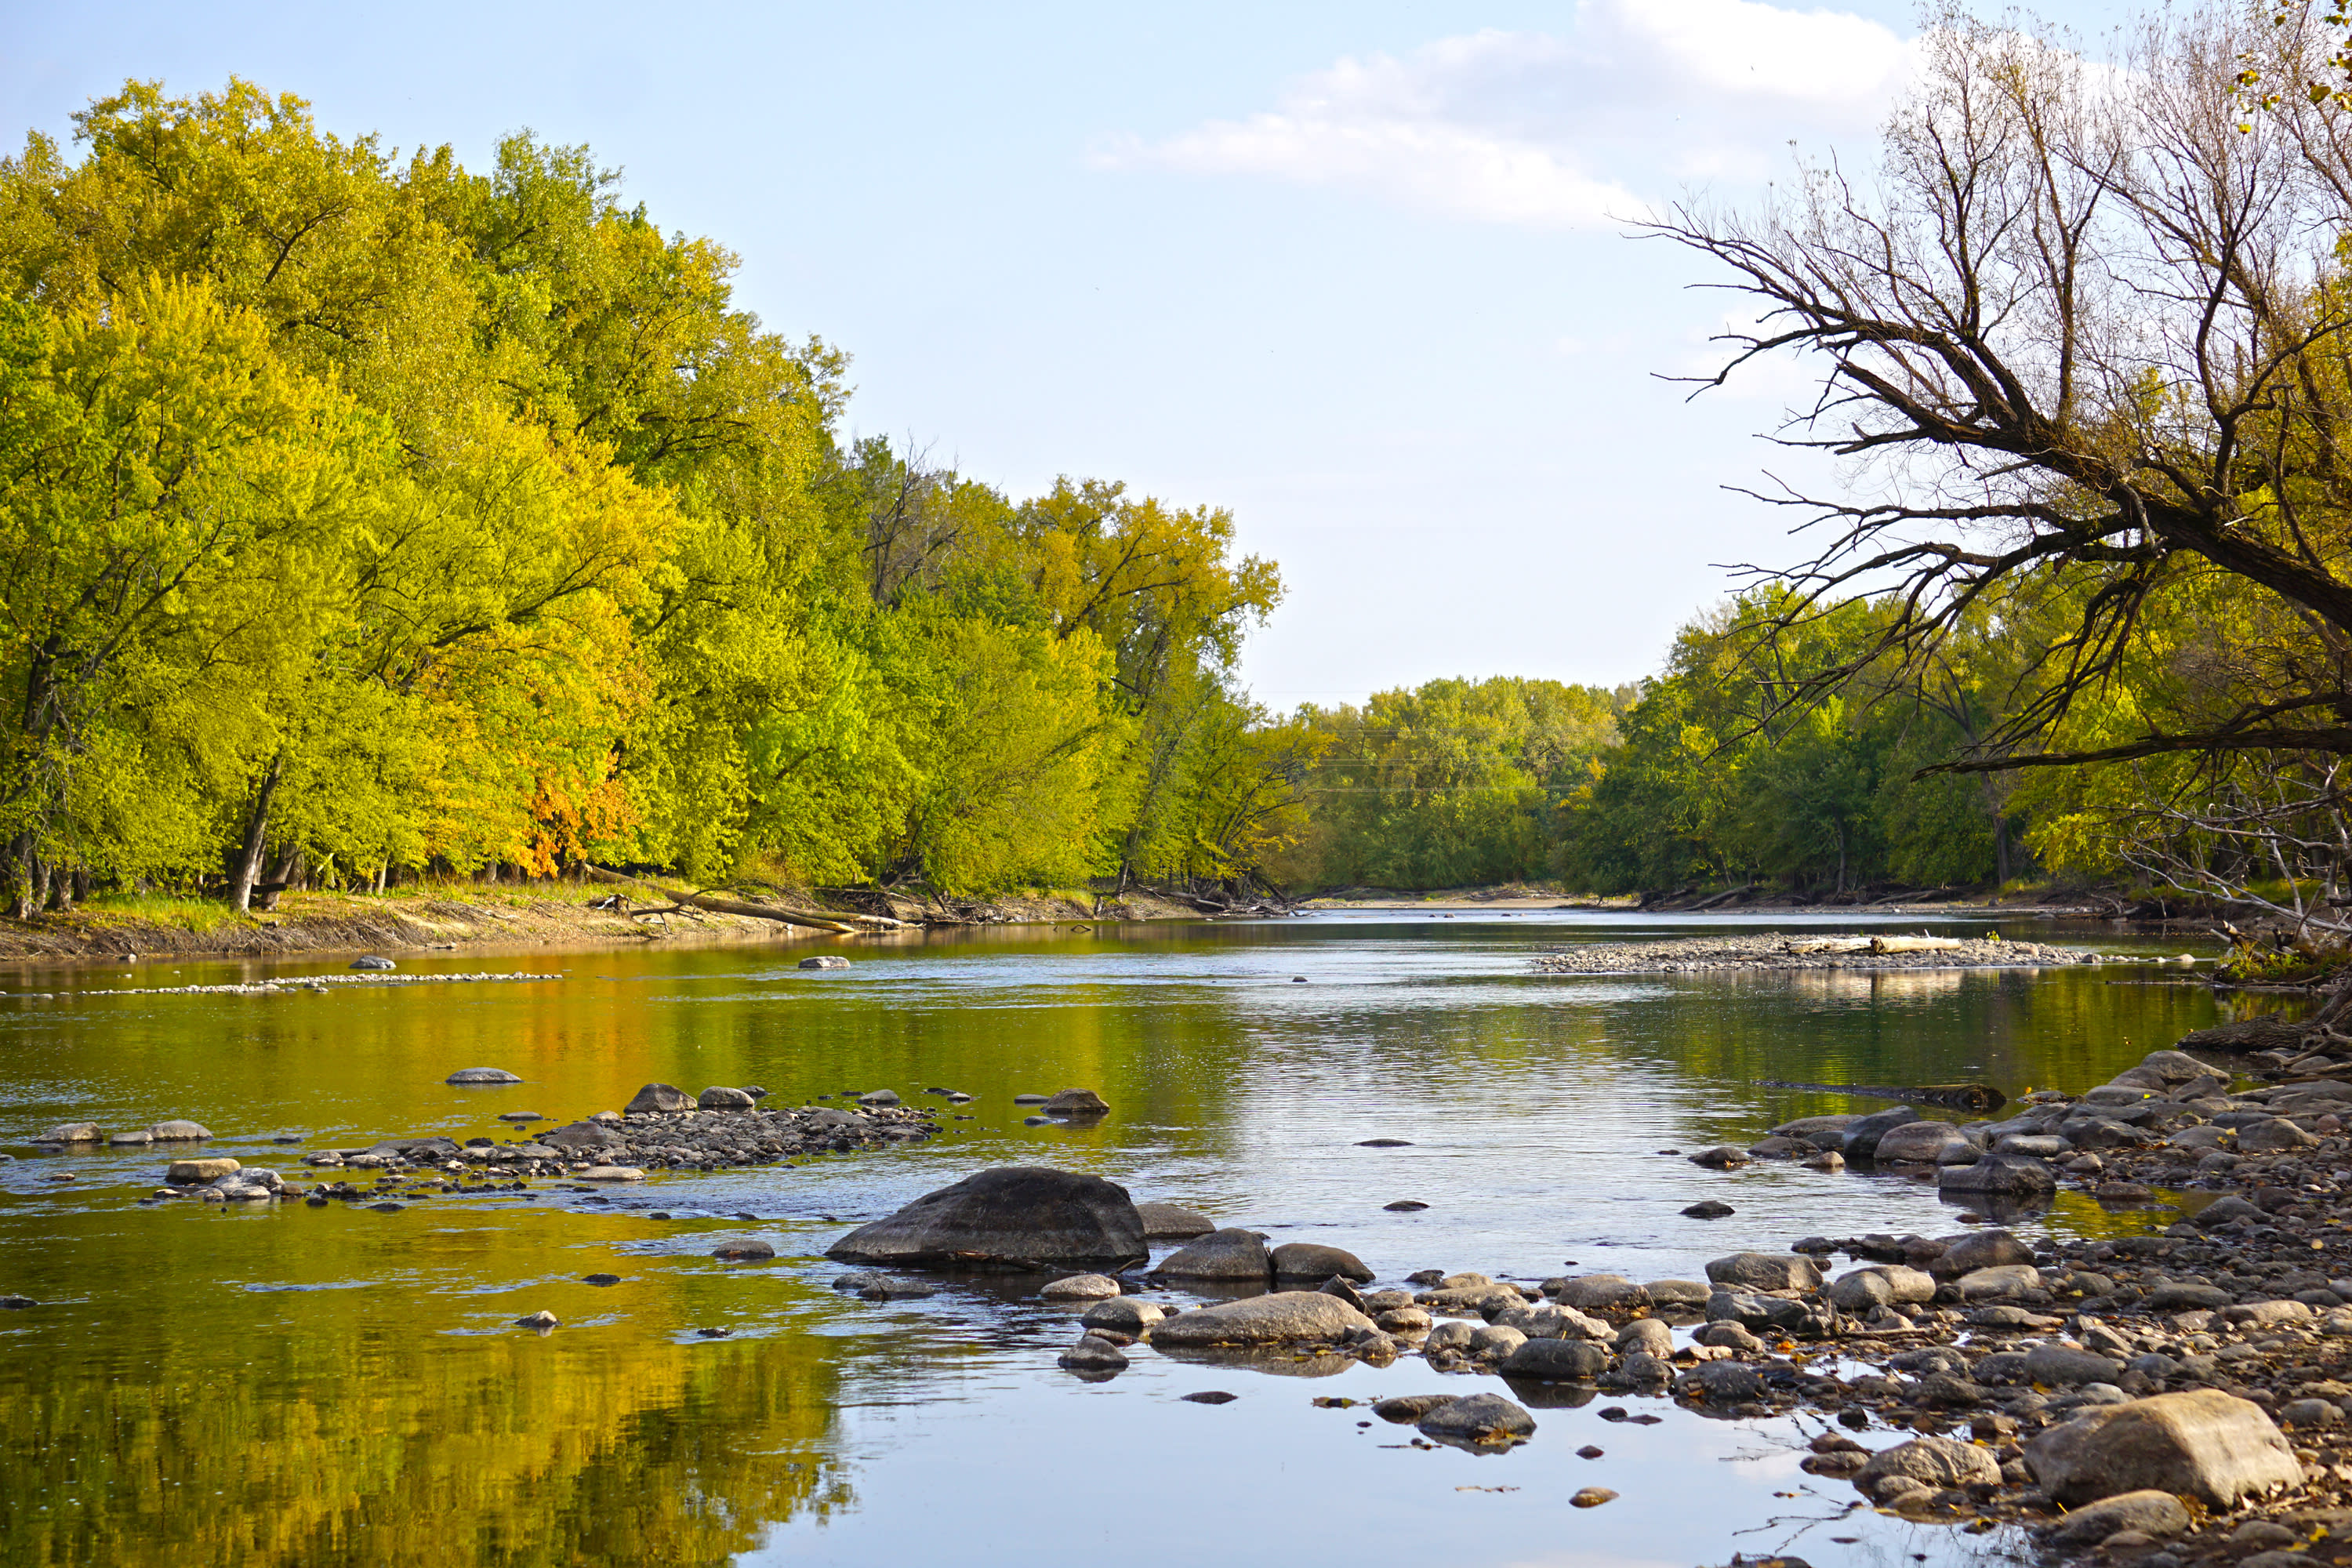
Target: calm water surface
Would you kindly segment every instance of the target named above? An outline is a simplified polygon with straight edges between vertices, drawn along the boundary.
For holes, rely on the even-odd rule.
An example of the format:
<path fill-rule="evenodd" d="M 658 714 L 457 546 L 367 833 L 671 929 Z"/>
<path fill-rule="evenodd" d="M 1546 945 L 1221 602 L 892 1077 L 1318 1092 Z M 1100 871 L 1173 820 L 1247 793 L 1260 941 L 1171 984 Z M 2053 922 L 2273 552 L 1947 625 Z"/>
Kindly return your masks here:
<path fill-rule="evenodd" d="M 1202 1364 L 1138 1352 L 1127 1374 L 1089 1385 L 1055 1367 L 1076 1316 L 1008 1283 L 959 1283 L 924 1301 L 874 1305 L 835 1295 L 821 1252 L 847 1226 L 984 1165 L 1033 1162 L 1087 1171 L 1276 1236 L 1348 1247 L 1391 1284 L 1431 1266 L 1535 1279 L 1570 1270 L 1692 1276 L 1707 1257 L 1814 1234 L 1959 1228 L 1930 1186 L 1769 1165 L 1715 1174 L 1658 1152 L 1747 1140 L 1792 1114 L 1874 1107 L 1752 1080 L 2085 1086 L 2215 1017 L 2208 993 L 2145 965 L 1969 973 L 1643 978 L 1538 975 L 1528 962 L 1541 948 L 1605 936 L 1858 924 L 1558 915 L 1333 915 L 1276 923 L 998 930 L 859 948 L 849 972 L 800 973 L 805 947 L 663 948 L 404 962 L 406 971 L 562 972 L 559 980 L 236 997 L 119 994 L 123 989 L 340 970 L 341 965 L 162 963 L 0 975 L 0 1288 L 44 1304 L 0 1316 L 0 1561 L 14 1563 L 1016 1563 L 1108 1552 L 1225 1563 L 1690 1564 L 1793 1550 L 1818 1566 L 2001 1561 L 2020 1542 L 1903 1525 L 1796 1468 L 1811 1424 L 1704 1420 L 1660 1400 L 1614 1399 L 1538 1409 L 1536 1442 L 1505 1456 L 1413 1449 L 1402 1429 L 1311 1399 L 1502 1386 L 1423 1369 Z M 842 1090 L 961 1089 L 980 1098 L 928 1146 L 734 1172 L 664 1174 L 601 1203 L 574 1193 L 419 1200 L 404 1210 L 135 1206 L 162 1176 L 163 1152 L 41 1156 L 20 1140 L 68 1118 L 121 1129 L 187 1115 L 222 1134 L 208 1149 L 304 1179 L 299 1153 L 398 1134 L 500 1135 L 502 1110 L 569 1119 L 619 1106 L 645 1081 L 764 1086 L 787 1103 Z M 1098 1127 L 1024 1127 L 1013 1094 L 1095 1087 L 1115 1108 Z M 2042 921 L 2005 928 L 2132 957 L 2181 948 Z M 2067 1200 L 2042 1224 L 2107 1232 L 2151 1223 Z M 722 1236 L 770 1238 L 776 1264 L 730 1268 L 708 1256 Z M 478 1064 L 520 1073 L 521 1087 L 460 1091 L 441 1079 Z M 1663 1416 L 1654 1426 L 1601 1421 L 1610 1403 Z M 1729 1220 L 1682 1218 L 1701 1196 L 1733 1204 Z M 564 1325 L 545 1337 L 509 1325 L 542 1308 Z M 1622 1494 L 1591 1511 L 1565 1500 L 1587 1484 Z M 1179 1399 L 1214 1387 L 1241 1396 L 1220 1407 Z"/>

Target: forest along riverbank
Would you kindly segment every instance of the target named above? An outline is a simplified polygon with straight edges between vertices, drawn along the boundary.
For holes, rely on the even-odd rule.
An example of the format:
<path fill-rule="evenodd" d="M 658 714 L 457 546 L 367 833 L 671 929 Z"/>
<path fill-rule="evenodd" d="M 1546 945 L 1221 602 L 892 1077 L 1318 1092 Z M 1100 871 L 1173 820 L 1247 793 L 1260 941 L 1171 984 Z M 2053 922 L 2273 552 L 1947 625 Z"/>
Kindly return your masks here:
<path fill-rule="evenodd" d="M 1548 973 L 1625 973 L 1737 970 L 1889 969 L 1996 968 L 2098 963 L 2104 956 L 2095 951 L 1990 936 L 1976 939 L 1889 935 L 1763 933 L 1582 944 L 1544 952 L 1534 960 L 1536 968 Z M 2170 962 L 2194 963 L 2194 957 L 2185 954 Z"/>
<path fill-rule="evenodd" d="M 1340 1247 L 1286 1243 L 1164 1204 L 1138 1204 L 1105 1179 L 1033 1166 L 983 1171 L 845 1235 L 826 1256 L 856 1266 L 835 1288 L 885 1300 L 921 1299 L 934 1288 L 880 1270 L 974 1267 L 1056 1273 L 1040 1293 L 1083 1314 L 1060 1364 L 1083 1379 L 1115 1378 L 1143 1348 L 1180 1358 L 1282 1357 L 1286 1371 L 1418 1359 L 1438 1373 L 1498 1375 L 1504 1388 L 1400 1394 L 1370 1403 L 1375 1416 L 1418 1429 L 1421 1441 L 1486 1450 L 1538 1440 L 1542 1408 L 1605 1394 L 1669 1398 L 1699 1415 L 1747 1419 L 1809 1414 L 1830 1418 L 1801 1468 L 1856 1489 L 1848 1506 L 1981 1533 L 2020 1526 L 2059 1552 L 2088 1547 L 2151 1568 L 2224 1562 L 2291 1568 L 2322 1560 L 2283 1550 L 2352 1537 L 2352 1253 L 2337 1207 L 2352 1151 L 2352 1068 L 2326 1039 L 2234 1058 L 2248 1031 L 2222 1026 L 2168 1048 L 2079 1094 L 2040 1090 L 2005 1119 L 1959 1123 L 1923 1118 L 1909 1107 L 1784 1122 L 1756 1143 L 1683 1156 L 1727 1175 L 1773 1159 L 1908 1173 L 1970 1205 L 1976 1227 L 1945 1237 L 1881 1234 L 1757 1244 L 1708 1261 L 1703 1281 L 1584 1274 L 1525 1285 L 1471 1271 L 1412 1274 L 1416 1289 L 1364 1289 L 1377 1271 Z M 2045 1210 L 2063 1184 L 2121 1206 L 2169 1203 L 2184 1215 L 2158 1233 L 2029 1242 L 1996 1222 Z M 1170 1289 L 1227 1299 L 1196 1306 L 1142 1298 Z M 1600 1507 L 1617 1494 L 1588 1487 L 1569 1501 Z M 1147 1268 L 1151 1241 L 1185 1243 Z M 1709 1200 L 1685 1213 L 1729 1215 L 1731 1205 Z M 1859 1266 L 1830 1278 L 1828 1260 L 1843 1252 Z M 1610 1405 L 1603 1420 L 1657 1419 Z M 2282 1080 L 2233 1089 L 2246 1075 Z"/>

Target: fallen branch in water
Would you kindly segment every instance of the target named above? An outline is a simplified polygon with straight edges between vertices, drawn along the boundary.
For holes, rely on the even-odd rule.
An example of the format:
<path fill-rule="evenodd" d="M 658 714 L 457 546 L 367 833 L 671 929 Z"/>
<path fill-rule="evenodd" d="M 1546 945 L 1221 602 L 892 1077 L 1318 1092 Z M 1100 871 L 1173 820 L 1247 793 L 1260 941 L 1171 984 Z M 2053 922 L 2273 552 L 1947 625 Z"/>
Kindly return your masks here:
<path fill-rule="evenodd" d="M 668 913 L 683 909 L 765 920 L 795 927 L 823 931 L 836 934 L 858 934 L 856 927 L 839 921 L 737 900 L 675 890 L 649 881 L 583 863 L 585 873 L 600 880 L 638 887 L 675 901 L 672 909 L 631 911 L 636 913 Z M 847 918 L 887 928 L 901 928 L 907 923 L 885 917 L 860 914 Z"/>

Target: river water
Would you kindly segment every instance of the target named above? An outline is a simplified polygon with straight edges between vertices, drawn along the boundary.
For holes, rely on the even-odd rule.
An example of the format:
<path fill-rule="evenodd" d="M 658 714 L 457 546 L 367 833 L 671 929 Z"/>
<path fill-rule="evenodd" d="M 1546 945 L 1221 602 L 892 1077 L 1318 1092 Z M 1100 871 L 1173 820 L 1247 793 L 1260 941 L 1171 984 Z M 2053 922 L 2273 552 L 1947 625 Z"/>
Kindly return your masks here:
<path fill-rule="evenodd" d="M 2022 1543 L 1881 1518 L 1796 1468 L 1811 1422 L 1706 1420 L 1662 1400 L 1616 1398 L 1538 1409 L 1535 1442 L 1498 1457 L 1410 1447 L 1411 1432 L 1313 1399 L 1502 1387 L 1426 1369 L 1181 1363 L 1143 1350 L 1116 1380 L 1086 1384 L 1055 1368 L 1076 1314 L 999 1280 L 888 1305 L 836 1295 L 822 1251 L 848 1226 L 986 1165 L 1050 1163 L 1270 1233 L 1355 1250 L 1391 1285 L 1426 1267 L 1536 1279 L 1568 1271 L 1694 1277 L 1707 1258 L 1813 1234 L 1958 1230 L 1959 1212 L 1915 1182 L 1765 1165 L 1711 1173 L 1664 1151 L 1750 1140 L 1780 1119 L 1882 1103 L 1758 1086 L 1754 1080 L 2084 1087 L 2215 1017 L 2212 997 L 2177 970 L 2130 963 L 2048 971 L 1629 978 L 1538 974 L 1529 958 L 1561 942 L 1709 931 L 1860 927 L 1854 916 L 1764 921 L 1557 913 L 1333 915 L 1255 923 L 996 929 L 858 945 L 849 971 L 799 972 L 807 945 L 636 948 L 403 961 L 404 972 L 562 973 L 558 979 L 236 996 L 131 994 L 129 989 L 331 972 L 341 965 L 170 963 L 21 972 L 1 982 L 0 1284 L 41 1304 L 0 1314 L 0 1561 L 11 1563 L 1010 1563 L 1108 1552 L 1216 1563 L 1697 1564 L 1790 1550 L 1817 1566 L 2000 1561 Z M 220 1134 L 207 1148 L 302 1179 L 301 1152 L 421 1133 L 506 1136 L 503 1110 L 572 1119 L 622 1104 L 644 1082 L 764 1086 L 785 1103 L 850 1090 L 958 1089 L 979 1097 L 930 1144 L 732 1172 L 670 1173 L 601 1199 L 568 1191 L 418 1201 L 403 1209 L 146 1205 L 165 1152 L 42 1155 L 20 1140 L 66 1119 L 125 1129 L 184 1115 Z M 1025 1125 L 1013 1094 L 1093 1087 L 1115 1108 L 1094 1127 Z M 2181 947 L 2039 921 L 2004 929 L 2141 959 Z M 2110 1233 L 2165 1222 L 2066 1198 L 2040 1225 Z M 770 1239 L 776 1263 L 730 1268 L 709 1253 L 740 1234 Z M 442 1079 L 471 1065 L 509 1068 L 520 1087 L 458 1090 Z M 1710 1223 L 1677 1212 L 1706 1196 L 1738 1211 Z M 1597 1484 L 1619 1500 L 1574 1510 L 1568 1494 Z M 542 1336 L 511 1323 L 542 1309 L 563 1325 Z M 1601 1419 L 1611 1405 L 1663 1417 L 1653 1426 Z"/>

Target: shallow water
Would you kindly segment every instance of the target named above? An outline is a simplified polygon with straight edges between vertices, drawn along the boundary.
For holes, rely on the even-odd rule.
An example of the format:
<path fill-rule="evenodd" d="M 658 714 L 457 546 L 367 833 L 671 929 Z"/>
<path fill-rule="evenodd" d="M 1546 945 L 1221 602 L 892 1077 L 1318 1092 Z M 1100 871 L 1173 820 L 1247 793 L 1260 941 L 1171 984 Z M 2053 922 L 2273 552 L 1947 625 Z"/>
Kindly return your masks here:
<path fill-rule="evenodd" d="M 0 1288 L 44 1304 L 0 1315 L 0 1559 L 9 1563 L 870 1563 L 906 1554 L 980 1564 L 1103 1549 L 1232 1563 L 1696 1563 L 1790 1549 L 1817 1565 L 1975 1562 L 2020 1543 L 1883 1519 L 1795 1468 L 1810 1425 L 1706 1420 L 1656 1399 L 1538 1409 L 1537 1440 L 1506 1456 L 1410 1447 L 1411 1432 L 1311 1400 L 1502 1385 L 1396 1366 L 1202 1365 L 1138 1351 L 1129 1373 L 1090 1385 L 1054 1366 L 1076 1315 L 999 1281 L 887 1306 L 835 1296 L 821 1251 L 855 1222 L 987 1164 L 1059 1163 L 1261 1230 L 1354 1249 L 1390 1284 L 1429 1266 L 1535 1279 L 1565 1271 L 1693 1276 L 1709 1256 L 1812 1234 L 1958 1229 L 1958 1211 L 1916 1183 L 1766 1165 L 1717 1174 L 1660 1152 L 1752 1138 L 1787 1116 L 1884 1104 L 1758 1086 L 1751 1080 L 2086 1086 L 2215 1016 L 2206 991 L 2140 964 L 2029 971 L 1633 978 L 1536 974 L 1528 957 L 1564 941 L 1861 922 L 1382 913 L 1255 923 L 984 931 L 866 946 L 848 972 L 798 972 L 806 947 L 662 948 L 404 962 L 404 971 L 562 972 L 563 979 L 253 996 L 119 994 L 124 989 L 341 970 L 339 965 L 163 963 L 20 973 L 0 996 Z M 39 1156 L 16 1139 L 68 1118 L 123 1128 L 187 1115 L 222 1134 L 207 1148 L 301 1178 L 300 1152 L 406 1133 L 501 1134 L 501 1110 L 569 1119 L 620 1105 L 643 1082 L 764 1085 L 784 1102 L 845 1090 L 961 1089 L 980 1097 L 929 1145 L 735 1172 L 669 1173 L 601 1203 L 574 1193 L 422 1200 L 403 1210 L 142 1206 L 165 1152 Z M 1024 1126 L 1013 1094 L 1091 1086 L 1115 1107 L 1099 1126 Z M 2129 955 L 2181 948 L 2036 921 L 2006 929 Z M 2105 1232 L 2162 1222 L 2065 1200 L 2041 1225 Z M 770 1238 L 779 1262 L 733 1268 L 708 1257 L 722 1235 Z M 457 1090 L 443 1076 L 478 1064 L 520 1073 L 521 1087 Z M 1594 1484 L 1622 1494 L 1602 1509 L 1571 1510 L 1567 1494 Z M 1705 1196 L 1738 1211 L 1711 1223 L 1677 1213 Z M 563 1326 L 541 1337 L 510 1322 L 544 1308 Z M 1649 1426 L 1601 1420 L 1608 1405 L 1664 1417 Z M 1218 1407 L 1176 1397 L 1212 1387 L 1241 1395 Z"/>

